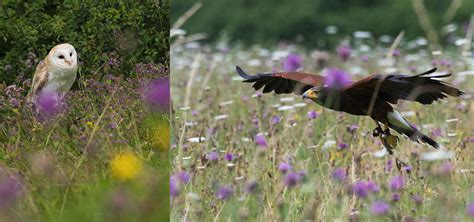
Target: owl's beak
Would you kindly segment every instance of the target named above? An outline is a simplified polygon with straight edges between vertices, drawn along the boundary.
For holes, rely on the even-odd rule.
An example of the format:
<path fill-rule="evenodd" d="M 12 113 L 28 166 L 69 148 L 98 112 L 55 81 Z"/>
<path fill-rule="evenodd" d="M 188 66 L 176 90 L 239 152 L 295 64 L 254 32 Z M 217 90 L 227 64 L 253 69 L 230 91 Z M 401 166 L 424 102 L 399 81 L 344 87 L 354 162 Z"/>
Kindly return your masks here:
<path fill-rule="evenodd" d="M 65 60 L 65 64 L 66 62 L 70 67 L 72 64 L 72 62 L 67 60 Z"/>

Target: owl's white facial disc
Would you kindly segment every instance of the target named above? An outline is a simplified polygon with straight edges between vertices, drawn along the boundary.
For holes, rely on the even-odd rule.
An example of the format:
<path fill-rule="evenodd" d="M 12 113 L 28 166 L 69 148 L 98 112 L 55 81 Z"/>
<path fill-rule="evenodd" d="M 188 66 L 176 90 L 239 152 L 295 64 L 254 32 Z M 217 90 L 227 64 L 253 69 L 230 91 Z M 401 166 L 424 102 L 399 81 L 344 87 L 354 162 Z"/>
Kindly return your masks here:
<path fill-rule="evenodd" d="M 50 52 L 49 55 L 52 63 L 57 67 L 63 69 L 74 69 L 77 65 L 77 54 L 75 48 L 71 45 L 67 43 L 66 43 L 55 46 Z"/>

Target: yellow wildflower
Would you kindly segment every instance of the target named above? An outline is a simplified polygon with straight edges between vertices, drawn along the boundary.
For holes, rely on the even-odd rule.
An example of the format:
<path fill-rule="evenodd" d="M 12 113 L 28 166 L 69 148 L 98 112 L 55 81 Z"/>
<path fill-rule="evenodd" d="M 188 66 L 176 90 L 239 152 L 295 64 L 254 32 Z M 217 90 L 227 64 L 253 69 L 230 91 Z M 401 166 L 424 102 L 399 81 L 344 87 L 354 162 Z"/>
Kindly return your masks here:
<path fill-rule="evenodd" d="M 170 134 L 169 123 L 165 121 L 153 121 L 149 128 L 149 135 L 150 141 L 153 147 L 155 147 L 163 151 L 167 151 L 169 149 L 170 145 Z"/>
<path fill-rule="evenodd" d="M 140 161 L 136 155 L 131 152 L 124 152 L 126 153 L 121 153 L 117 155 L 112 159 L 110 164 L 111 170 L 112 175 L 117 179 L 123 181 L 132 179 L 136 178 L 139 173 L 140 173 L 142 169 L 142 165 Z"/>
<path fill-rule="evenodd" d="M 90 121 L 88 121 L 86 122 L 87 126 L 92 127 L 94 126 L 94 123 Z"/>

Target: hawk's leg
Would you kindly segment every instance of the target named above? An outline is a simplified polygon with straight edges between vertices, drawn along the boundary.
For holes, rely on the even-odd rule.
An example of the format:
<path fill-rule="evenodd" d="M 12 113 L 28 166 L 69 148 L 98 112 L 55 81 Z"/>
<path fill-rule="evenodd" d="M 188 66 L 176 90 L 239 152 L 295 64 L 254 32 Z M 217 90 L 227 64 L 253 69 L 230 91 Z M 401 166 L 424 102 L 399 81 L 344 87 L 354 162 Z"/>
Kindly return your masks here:
<path fill-rule="evenodd" d="M 387 123 L 384 123 L 385 128 L 384 133 L 386 142 L 390 145 L 390 147 L 396 148 L 397 147 L 399 138 L 396 136 L 391 134 L 390 131 L 389 127 Z"/>
<path fill-rule="evenodd" d="M 384 125 L 386 129 L 384 131 L 382 128 L 380 124 L 376 121 L 376 123 L 377 127 L 373 130 L 373 136 L 376 137 L 380 137 L 380 139 L 382 143 L 390 155 L 394 154 L 392 150 L 397 146 L 398 137 L 395 136 L 390 134 L 390 130 L 389 129 L 388 124 L 384 124 Z"/>

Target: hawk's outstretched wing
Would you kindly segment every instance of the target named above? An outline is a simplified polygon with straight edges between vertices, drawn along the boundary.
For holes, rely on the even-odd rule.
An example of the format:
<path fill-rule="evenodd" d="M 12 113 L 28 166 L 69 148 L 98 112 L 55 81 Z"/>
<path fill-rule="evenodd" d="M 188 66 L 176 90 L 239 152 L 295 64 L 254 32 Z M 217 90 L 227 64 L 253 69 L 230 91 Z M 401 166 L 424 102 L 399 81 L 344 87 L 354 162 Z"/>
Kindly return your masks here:
<path fill-rule="evenodd" d="M 443 78 L 451 76 L 451 74 L 429 75 L 435 72 L 437 68 L 434 68 L 426 72 L 413 76 L 397 74 L 391 75 L 373 75 L 360 80 L 343 88 L 344 92 L 353 95 L 362 95 L 371 98 L 373 93 L 377 91 L 377 97 L 393 104 L 397 103 L 399 99 L 419 102 L 422 104 L 430 104 L 439 99 L 447 98 L 447 95 L 458 97 L 464 93 L 445 82 L 433 78 Z"/>
<path fill-rule="evenodd" d="M 317 75 L 307 73 L 297 72 L 286 72 L 264 73 L 260 73 L 256 75 L 251 76 L 246 73 L 238 66 L 236 66 L 236 71 L 241 77 L 245 79 L 243 82 L 247 82 L 254 83 L 252 87 L 256 90 L 260 90 L 264 86 L 263 93 L 267 93 L 273 91 L 277 94 L 286 94 L 293 93 L 301 95 L 307 90 L 315 86 L 321 85 L 324 81 L 324 77 Z"/>

